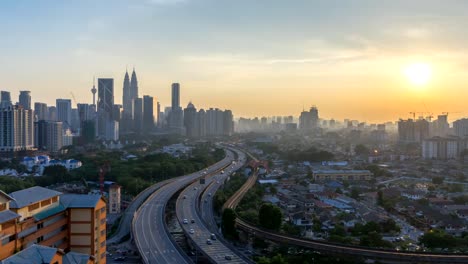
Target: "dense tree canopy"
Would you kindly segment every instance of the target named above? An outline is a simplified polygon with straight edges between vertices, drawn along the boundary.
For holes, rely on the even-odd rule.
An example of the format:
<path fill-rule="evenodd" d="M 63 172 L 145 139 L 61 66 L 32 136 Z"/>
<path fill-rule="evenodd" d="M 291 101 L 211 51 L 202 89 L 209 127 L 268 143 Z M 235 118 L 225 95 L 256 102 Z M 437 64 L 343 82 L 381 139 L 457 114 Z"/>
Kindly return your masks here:
<path fill-rule="evenodd" d="M 268 229 L 277 230 L 281 227 L 282 221 L 282 214 L 280 208 L 272 204 L 266 203 L 260 207 L 259 216 L 259 224 L 263 227 Z"/>

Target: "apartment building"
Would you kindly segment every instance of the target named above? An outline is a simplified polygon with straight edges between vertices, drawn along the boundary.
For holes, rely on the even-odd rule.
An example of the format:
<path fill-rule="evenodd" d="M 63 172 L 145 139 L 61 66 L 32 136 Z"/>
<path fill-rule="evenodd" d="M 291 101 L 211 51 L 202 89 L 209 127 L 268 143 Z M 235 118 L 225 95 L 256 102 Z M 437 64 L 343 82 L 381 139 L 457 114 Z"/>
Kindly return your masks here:
<path fill-rule="evenodd" d="M 106 263 L 106 203 L 100 195 L 85 195 L 65 194 L 42 187 L 36 186 L 8 194 L 0 192 L 0 260 L 10 257 L 16 252 L 26 249 L 34 245 L 38 245 L 60 249 L 66 252 L 70 251 L 93 256 L 95 263 Z"/>
<path fill-rule="evenodd" d="M 313 176 L 314 180 L 320 181 L 325 180 L 342 181 L 340 180 L 357 181 L 363 180 L 367 181 L 371 180 L 373 175 L 369 170 L 314 170 L 313 172 Z"/>

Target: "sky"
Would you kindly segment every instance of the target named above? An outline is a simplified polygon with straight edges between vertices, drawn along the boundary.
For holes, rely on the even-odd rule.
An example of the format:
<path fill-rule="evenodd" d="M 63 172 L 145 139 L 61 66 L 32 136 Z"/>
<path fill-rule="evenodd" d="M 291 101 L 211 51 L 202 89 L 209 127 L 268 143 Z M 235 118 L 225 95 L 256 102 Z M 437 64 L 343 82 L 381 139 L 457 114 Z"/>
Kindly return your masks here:
<path fill-rule="evenodd" d="M 115 103 L 121 103 L 123 77 L 127 67 L 130 71 L 135 67 L 139 81 L 140 95 L 152 95 L 164 106 L 170 106 L 170 85 L 174 82 L 181 82 L 181 103 L 185 106 L 191 100 L 197 108 L 215 107 L 233 110 L 235 117 L 291 115 L 298 116 L 302 110 L 314 105 L 318 107 L 320 117 L 340 119 L 349 118 L 373 122 L 394 121 L 400 118 L 410 118 L 411 111 L 433 113 L 450 112 L 449 120 L 468 115 L 468 50 L 466 28 L 468 24 L 468 0 L 400 0 L 384 1 L 362 0 L 257 0 L 138 0 L 62 1 L 4 0 L 0 12 L 0 90 L 10 90 L 15 100 L 20 90 L 31 90 L 33 102 L 55 103 L 55 98 L 71 98 L 73 93 L 78 103 L 91 102 L 92 96 L 90 92 L 94 77 L 114 77 Z M 427 85 L 415 85 L 403 74 L 405 67 L 414 63 L 425 63 L 430 66 L 432 73 Z"/>

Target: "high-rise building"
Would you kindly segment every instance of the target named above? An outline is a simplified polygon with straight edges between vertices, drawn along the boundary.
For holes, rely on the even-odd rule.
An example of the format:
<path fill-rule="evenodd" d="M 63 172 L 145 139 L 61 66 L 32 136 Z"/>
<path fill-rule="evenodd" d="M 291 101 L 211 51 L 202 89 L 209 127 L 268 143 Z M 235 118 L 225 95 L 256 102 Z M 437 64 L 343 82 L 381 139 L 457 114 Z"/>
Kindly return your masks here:
<path fill-rule="evenodd" d="M 2 121 L 0 124 L 0 151 L 7 152 L 14 151 L 29 150 L 34 147 L 34 123 L 33 111 L 25 109 L 21 107 L 14 105 L 0 109 L 0 120 Z"/>
<path fill-rule="evenodd" d="M 79 132 L 81 127 L 81 122 L 79 114 L 79 110 L 76 108 L 72 108 L 71 121 L 71 130 L 75 132 Z"/>
<path fill-rule="evenodd" d="M 318 127 L 319 122 L 318 111 L 317 107 L 313 106 L 308 112 L 306 111 L 301 112 L 299 123 L 299 126 L 301 130 L 312 130 Z"/>
<path fill-rule="evenodd" d="M 113 110 L 112 117 L 113 115 L 113 120 L 118 122 L 120 123 L 122 119 L 122 105 L 118 104 L 114 104 L 113 106 Z"/>
<path fill-rule="evenodd" d="M 2 108 L 7 107 L 12 105 L 11 96 L 10 92 L 6 91 L 1 91 L 1 95 L 0 108 Z"/>
<path fill-rule="evenodd" d="M 447 136 L 450 132 L 450 127 L 448 121 L 448 117 L 445 113 L 444 115 L 438 115 L 438 116 L 437 120 L 436 120 L 431 123 L 430 124 L 429 129 L 430 127 L 430 136 L 436 136 L 443 137 Z"/>
<path fill-rule="evenodd" d="M 37 149 L 49 151 L 53 153 L 59 152 L 63 145 L 63 135 L 62 122 L 41 120 L 34 123 L 34 127 L 35 145 Z"/>
<path fill-rule="evenodd" d="M 185 134 L 184 127 L 183 111 L 181 107 L 180 106 L 180 87 L 179 83 L 173 83 L 171 87 L 172 89 L 172 99 L 171 110 L 169 116 L 169 128 L 174 132 L 180 134 Z"/>
<path fill-rule="evenodd" d="M 160 102 L 157 102 L 157 127 L 159 128 L 161 125 L 160 120 L 161 122 L 161 107 Z"/>
<path fill-rule="evenodd" d="M 444 160 L 449 159 L 455 159 L 459 157 L 462 150 L 464 150 L 467 142 L 459 137 L 431 137 L 433 138 L 424 139 L 422 142 L 422 157 L 425 159 L 440 159 Z"/>
<path fill-rule="evenodd" d="M 197 117 L 197 111 L 194 105 L 190 102 L 184 110 L 184 125 L 186 129 L 186 135 L 189 137 L 198 137 L 199 135 L 197 129 L 197 120 L 196 115 Z"/>
<path fill-rule="evenodd" d="M 131 95 L 130 81 L 128 72 L 127 70 L 124 77 L 123 88 L 123 95 L 122 99 L 124 116 L 126 115 L 131 116 L 132 114 L 132 99 L 134 99 Z"/>
<path fill-rule="evenodd" d="M 454 132 L 456 136 L 461 137 L 463 138 L 468 137 L 468 120 L 467 118 L 463 118 L 463 119 L 456 120 L 453 124 Z"/>
<path fill-rule="evenodd" d="M 72 123 L 72 111 L 71 100 L 69 99 L 56 99 L 56 120 L 62 122 L 65 129 L 71 127 Z"/>
<path fill-rule="evenodd" d="M 231 110 L 225 110 L 223 113 L 223 132 L 222 134 L 226 136 L 230 136 L 233 134 L 234 130 L 234 128 L 233 115 Z"/>
<path fill-rule="evenodd" d="M 98 92 L 97 115 L 97 136 L 102 139 L 106 139 L 111 140 L 105 137 L 109 134 L 108 129 L 115 126 L 115 124 L 109 124 L 115 121 L 113 118 L 114 94 L 114 80 L 111 78 L 98 78 Z"/>
<path fill-rule="evenodd" d="M 133 127 L 135 132 L 137 133 L 141 133 L 143 129 L 143 99 L 141 98 L 135 98 L 133 101 L 133 119 L 134 123 Z"/>
<path fill-rule="evenodd" d="M 143 130 L 145 133 L 149 133 L 153 131 L 154 127 L 154 99 L 152 96 L 146 95 L 144 96 L 143 97 Z"/>
<path fill-rule="evenodd" d="M 54 106 L 48 106 L 47 108 L 48 116 L 47 120 L 56 121 L 57 121 L 57 108 Z"/>
<path fill-rule="evenodd" d="M 138 87 L 138 83 L 137 76 L 134 68 L 133 70 L 130 82 L 130 93 L 131 99 L 134 99 L 139 97 Z"/>
<path fill-rule="evenodd" d="M 23 107 L 23 108 L 27 110 L 31 110 L 31 98 L 30 91 L 20 91 L 19 98 L 19 105 Z"/>
<path fill-rule="evenodd" d="M 35 117 L 37 121 L 42 120 L 48 120 L 48 109 L 47 104 L 38 102 L 37 101 L 34 105 L 34 111 Z"/>
<path fill-rule="evenodd" d="M 178 83 L 173 83 L 172 86 L 172 102 L 171 106 L 173 110 L 180 107 L 180 84 Z"/>
<path fill-rule="evenodd" d="M 398 129 L 399 141 L 404 142 L 421 142 L 425 139 L 429 137 L 429 123 L 426 119 L 421 119 L 414 121 L 412 118 L 407 120 L 400 120 L 398 123 Z"/>
<path fill-rule="evenodd" d="M 89 120 L 93 120 L 94 118 L 95 113 L 94 112 L 93 105 L 81 103 L 78 103 L 77 106 L 78 114 L 80 122 L 80 124 L 85 121 Z"/>

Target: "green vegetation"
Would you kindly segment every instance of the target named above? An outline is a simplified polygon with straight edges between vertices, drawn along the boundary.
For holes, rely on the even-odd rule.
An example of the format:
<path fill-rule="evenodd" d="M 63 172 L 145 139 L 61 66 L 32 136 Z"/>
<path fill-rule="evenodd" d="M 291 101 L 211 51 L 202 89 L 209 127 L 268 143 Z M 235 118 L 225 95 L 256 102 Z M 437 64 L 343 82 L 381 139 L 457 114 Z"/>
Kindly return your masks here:
<path fill-rule="evenodd" d="M 282 221 L 282 214 L 280 208 L 272 204 L 266 203 L 261 205 L 258 218 L 259 218 L 259 224 L 264 228 L 273 230 L 277 230 L 281 227 Z"/>
<path fill-rule="evenodd" d="M 442 184 L 444 181 L 444 177 L 440 176 L 437 176 L 432 178 L 432 183 L 438 185 Z"/>
<path fill-rule="evenodd" d="M 370 154 L 370 150 L 364 145 L 363 144 L 359 144 L 357 145 L 356 145 L 354 150 L 357 155 L 366 155 Z"/>
<path fill-rule="evenodd" d="M 99 179 L 99 168 L 107 163 L 110 169 L 105 176 L 105 180 L 114 181 L 120 184 L 123 188 L 124 193 L 134 196 L 143 190 L 156 182 L 175 177 L 191 173 L 202 169 L 220 160 L 224 157 L 224 151 L 221 149 L 213 149 L 211 145 L 202 145 L 196 147 L 190 155 L 179 158 L 173 157 L 168 154 L 151 154 L 139 157 L 138 159 L 125 161 L 121 159 L 124 153 L 120 151 L 107 152 L 101 151 L 93 153 L 79 154 L 65 157 L 76 159 L 83 162 L 83 166 L 77 169 L 68 172 L 63 166 L 50 166 L 44 169 L 44 176 L 40 177 L 29 177 L 22 179 L 17 179 L 9 177 L 1 177 L 0 182 L 0 189 L 8 193 L 14 191 L 37 185 L 42 186 L 47 186 L 58 183 L 76 182 L 84 180 L 97 182 Z M 13 160 L 8 166 L 17 168 L 21 168 L 22 165 Z"/>
<path fill-rule="evenodd" d="M 223 211 L 222 218 L 222 228 L 223 234 L 226 238 L 231 239 L 237 239 L 238 235 L 235 225 L 236 215 L 233 209 L 227 208 Z"/>
<path fill-rule="evenodd" d="M 468 251 L 468 233 L 464 233 L 461 237 L 455 237 L 449 234 L 448 234 L 441 230 L 435 229 L 437 230 L 431 230 L 423 235 L 419 239 L 420 244 L 422 244 L 426 247 L 432 250 L 439 249 L 447 249 L 451 251 L 455 250 L 459 250 Z"/>
<path fill-rule="evenodd" d="M 226 182 L 223 186 L 223 188 L 216 192 L 216 193 L 213 198 L 213 206 L 215 211 L 220 212 L 221 209 L 224 204 L 228 199 L 230 197 L 244 184 L 247 178 L 242 176 L 239 172 L 235 172 L 231 177 L 230 175 L 230 180 Z"/>
<path fill-rule="evenodd" d="M 308 161 L 315 162 L 331 160 L 335 157 L 334 156 L 333 154 L 329 152 L 321 150 L 319 150 L 313 147 L 310 148 L 304 151 L 298 150 L 297 149 L 288 151 L 283 153 L 281 153 L 282 157 L 283 158 L 290 161 L 300 162 L 301 161 Z"/>

